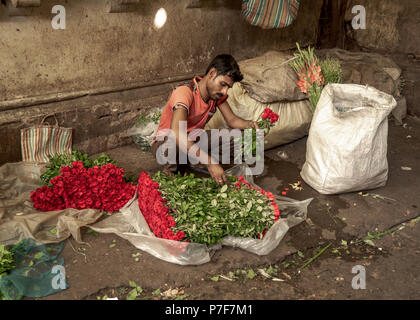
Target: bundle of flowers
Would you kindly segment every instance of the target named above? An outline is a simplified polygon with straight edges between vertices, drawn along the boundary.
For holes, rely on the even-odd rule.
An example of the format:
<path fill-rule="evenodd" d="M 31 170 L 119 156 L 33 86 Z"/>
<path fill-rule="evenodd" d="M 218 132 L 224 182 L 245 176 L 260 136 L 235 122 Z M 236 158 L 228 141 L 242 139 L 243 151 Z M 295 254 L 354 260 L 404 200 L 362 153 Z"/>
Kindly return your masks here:
<path fill-rule="evenodd" d="M 211 178 L 195 178 L 193 174 L 182 176 L 178 174 L 173 177 L 168 176 L 159 172 L 152 177 L 144 171 L 140 175 L 138 185 L 139 207 L 152 232 L 159 238 L 212 245 L 221 241 L 224 237 L 229 235 L 239 237 L 262 238 L 270 227 L 279 219 L 280 212 L 273 194 L 252 186 L 242 177 L 227 176 L 230 186 L 226 185 L 220 189 Z"/>
<path fill-rule="evenodd" d="M 8 248 L 4 245 L 0 244 L 0 279 L 7 276 L 11 270 L 15 268 L 16 264 L 15 257 L 14 253 Z M 1 285 L 0 287 L 0 300 L 6 300 L 6 299 L 3 295 Z"/>
<path fill-rule="evenodd" d="M 135 144 L 139 146 L 141 150 L 146 151 L 150 151 L 153 141 L 153 137 L 155 136 L 159 123 L 161 116 L 161 111 L 155 109 L 148 113 L 144 112 L 140 115 L 134 127 L 129 131 L 133 133 L 132 138 Z"/>
<path fill-rule="evenodd" d="M 270 108 L 266 108 L 263 112 L 261 116 L 260 115 L 261 119 L 258 123 L 259 127 L 263 129 L 267 129 L 268 130 L 267 134 L 268 133 L 271 127 L 278 121 L 279 115 L 273 112 Z"/>
<path fill-rule="evenodd" d="M 124 179 L 124 169 L 118 168 L 113 164 L 106 164 L 101 167 L 96 166 L 86 169 L 81 161 L 75 161 L 69 166 L 60 167 L 59 175 L 50 180 L 51 187 L 45 185 L 35 191 L 31 191 L 31 199 L 35 208 L 44 211 L 49 211 L 62 210 L 68 208 L 74 208 L 79 210 L 88 208 L 104 210 L 111 213 L 119 210 L 134 196 L 135 190 L 135 186 L 131 183 L 126 183 Z"/>
<path fill-rule="evenodd" d="M 258 160 L 260 160 L 260 155 L 256 154 L 257 144 L 264 144 L 264 137 L 259 135 L 257 139 L 257 133 L 256 129 L 252 128 L 252 143 L 245 144 L 244 137 L 240 138 L 235 138 L 235 143 L 238 139 L 242 139 L 243 154 L 249 156 L 248 158 L 254 157 Z M 266 108 L 263 112 L 259 117 L 257 121 L 259 128 L 264 130 L 264 134 L 268 134 L 270 130 L 275 124 L 279 120 L 279 115 L 273 112 L 270 108 Z M 238 157 L 240 160 L 242 156 L 239 152 L 235 159 L 235 161 Z"/>
<path fill-rule="evenodd" d="M 0 245 L 0 278 L 2 274 L 7 272 L 15 267 L 15 261 L 13 252 L 11 252 L 7 249 L 5 245 Z"/>
<path fill-rule="evenodd" d="M 97 166 L 100 167 L 106 164 L 115 164 L 117 163 L 107 155 L 103 153 L 96 158 L 92 159 L 85 153 L 81 152 L 77 150 L 73 150 L 71 154 L 56 154 L 52 156 L 49 156 L 49 161 L 46 166 L 46 170 L 40 177 L 43 184 L 50 187 L 52 186 L 50 182 L 56 176 L 60 175 L 60 170 L 62 167 L 69 166 L 76 161 L 82 162 L 84 167 L 87 169 Z M 125 175 L 124 178 L 126 182 L 135 182 L 132 176 Z"/>
<path fill-rule="evenodd" d="M 297 43 L 298 52 L 294 54 L 294 59 L 290 62 L 290 66 L 294 69 L 298 76 L 299 80 L 297 84 L 302 92 L 308 97 L 311 103 L 313 111 L 314 111 L 319 100 L 323 88 L 329 83 L 342 83 L 343 79 L 343 74 L 339 60 L 328 58 L 320 62 L 314 53 L 314 50 L 309 45 L 307 50 L 301 50 L 299 44 Z"/>
<path fill-rule="evenodd" d="M 308 96 L 314 111 L 320 97 L 324 83 L 324 79 L 322 75 L 321 68 L 318 59 L 314 53 L 313 49 L 309 46 L 307 50 L 301 50 L 299 45 L 297 42 L 296 44 L 299 52 L 294 54 L 295 59 L 290 62 L 290 66 L 294 69 L 298 76 L 299 80 L 297 84 L 302 92 Z"/>

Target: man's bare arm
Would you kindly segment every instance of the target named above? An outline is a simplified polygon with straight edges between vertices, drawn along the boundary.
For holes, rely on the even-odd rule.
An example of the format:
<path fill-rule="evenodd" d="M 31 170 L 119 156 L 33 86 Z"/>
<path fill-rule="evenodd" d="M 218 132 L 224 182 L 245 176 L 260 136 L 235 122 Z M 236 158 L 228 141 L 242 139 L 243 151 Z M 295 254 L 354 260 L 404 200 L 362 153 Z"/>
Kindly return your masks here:
<path fill-rule="evenodd" d="M 180 130 L 180 121 L 187 121 L 187 113 L 186 109 L 182 108 L 178 108 L 173 110 L 171 125 L 171 129 L 175 133 L 176 137 L 176 143 L 179 148 L 188 155 L 188 150 L 194 145 L 194 141 L 188 141 L 187 132 Z M 220 185 L 227 184 L 227 180 L 223 168 L 219 164 L 215 164 L 212 160 L 210 156 L 204 151 L 200 149 L 197 153 L 197 155 L 201 163 L 207 163 L 206 165 L 210 174 L 217 184 Z"/>
<path fill-rule="evenodd" d="M 235 115 L 227 101 L 226 101 L 220 105 L 219 108 L 225 120 L 229 127 L 233 128 L 242 129 L 253 128 L 258 129 L 258 125 L 256 121 L 246 120 L 242 119 L 242 118 Z"/>
<path fill-rule="evenodd" d="M 171 130 L 175 133 L 176 139 L 176 143 L 180 150 L 181 150 L 187 155 L 190 148 L 194 145 L 194 141 L 190 141 L 189 142 L 187 132 L 180 130 L 180 121 L 184 121 L 187 122 L 187 113 L 186 109 L 182 108 L 174 109 L 171 124 Z M 210 159 L 207 153 L 201 150 L 197 154 L 202 163 L 209 163 Z M 186 146 L 185 144 L 186 141 Z"/>

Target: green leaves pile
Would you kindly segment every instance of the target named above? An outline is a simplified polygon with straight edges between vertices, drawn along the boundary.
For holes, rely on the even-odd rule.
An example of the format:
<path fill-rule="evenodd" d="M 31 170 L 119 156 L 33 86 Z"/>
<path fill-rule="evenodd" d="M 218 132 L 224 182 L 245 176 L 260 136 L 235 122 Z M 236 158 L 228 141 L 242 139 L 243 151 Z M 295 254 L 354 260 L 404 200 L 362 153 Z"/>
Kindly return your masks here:
<path fill-rule="evenodd" d="M 273 209 L 269 199 L 254 189 L 243 187 L 238 190 L 232 185 L 237 179 L 232 176 L 227 176 L 230 186 L 225 185 L 221 188 L 210 178 L 201 179 L 195 178 L 193 174 L 182 176 L 178 174 L 173 178 L 159 172 L 151 178 L 160 184 L 159 189 L 162 193 L 162 197 L 167 200 L 167 206 L 173 210 L 170 214 L 174 217 L 176 224 L 173 228 L 174 232 L 182 230 L 185 234 L 184 240 L 192 242 L 213 245 L 229 235 L 243 238 L 248 237 L 254 238 L 261 237 L 264 230 L 268 230 L 275 223 Z"/>
<path fill-rule="evenodd" d="M 0 245 L 0 277 L 3 273 L 7 272 L 15 267 L 14 262 L 14 257 L 13 253 L 7 250 L 5 246 L 6 245 Z"/>
<path fill-rule="evenodd" d="M 5 245 L 0 245 L 0 279 L 4 276 L 6 276 L 10 270 L 12 270 L 15 266 L 14 254 L 6 249 Z M 0 299 L 3 300 L 5 299 L 0 289 Z"/>
<path fill-rule="evenodd" d="M 323 86 L 325 86 L 329 83 L 342 83 L 343 81 L 343 74 L 340 62 L 338 59 L 326 58 L 326 59 L 320 62 L 321 70 L 323 76 L 325 81 Z"/>
<path fill-rule="evenodd" d="M 73 150 L 70 155 L 66 154 L 50 156 L 48 165 L 46 167 L 47 169 L 45 173 L 41 175 L 41 179 L 44 185 L 51 187 L 50 180 L 59 175 L 60 175 L 60 168 L 64 166 L 71 166 L 73 161 L 82 161 L 85 168 L 91 168 L 94 166 L 102 167 L 100 166 L 111 163 L 116 165 L 116 162 L 107 155 L 103 153 L 95 159 L 90 159 L 88 155 L 77 150 Z M 132 182 L 133 178 L 127 175 L 127 172 L 124 177 L 127 182 Z"/>

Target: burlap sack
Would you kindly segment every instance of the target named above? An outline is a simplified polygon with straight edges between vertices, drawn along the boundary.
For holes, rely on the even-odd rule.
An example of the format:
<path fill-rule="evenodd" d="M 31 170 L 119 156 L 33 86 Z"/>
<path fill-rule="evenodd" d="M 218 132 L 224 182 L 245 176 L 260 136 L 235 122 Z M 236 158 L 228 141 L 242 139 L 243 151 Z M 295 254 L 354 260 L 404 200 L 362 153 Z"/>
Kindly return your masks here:
<path fill-rule="evenodd" d="M 401 95 L 398 89 L 400 80 L 401 70 L 395 62 L 390 58 L 377 53 L 357 52 L 352 52 L 336 48 L 332 49 L 325 49 L 316 51 L 316 55 L 321 59 L 328 58 L 334 58 L 339 60 L 343 71 L 343 83 L 351 83 L 364 85 L 368 85 L 395 97 Z"/>
<path fill-rule="evenodd" d="M 308 134 L 312 118 L 312 109 L 309 100 L 303 100 L 291 102 L 280 102 L 269 104 L 260 103 L 249 96 L 246 90 L 242 87 L 240 83 L 235 83 L 233 87 L 228 93 L 229 95 L 228 102 L 233 112 L 238 116 L 246 120 L 257 120 L 263 112 L 265 108 L 271 108 L 275 113 L 279 114 L 279 119 L 275 126 L 272 127 L 266 138 L 265 149 L 269 149 L 280 145 L 294 141 Z M 228 127 L 219 109 L 207 124 L 205 129 L 227 128 Z"/>
<path fill-rule="evenodd" d="M 242 85 L 248 92 L 250 97 L 262 103 L 270 103 L 284 101 L 294 101 L 306 99 L 305 95 L 301 92 L 299 88 L 296 84 L 298 82 L 298 78 L 295 72 L 289 65 L 289 61 L 293 56 L 286 53 L 274 51 L 269 51 L 263 55 L 252 59 L 244 60 L 239 62 L 240 69 L 244 77 Z"/>

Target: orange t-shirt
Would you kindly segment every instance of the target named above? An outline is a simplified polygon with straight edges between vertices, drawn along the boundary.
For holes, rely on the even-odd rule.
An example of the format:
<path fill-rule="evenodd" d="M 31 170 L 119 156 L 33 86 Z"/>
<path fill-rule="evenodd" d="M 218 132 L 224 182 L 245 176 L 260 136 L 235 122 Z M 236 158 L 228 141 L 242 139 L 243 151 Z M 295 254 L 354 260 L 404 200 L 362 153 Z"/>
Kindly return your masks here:
<path fill-rule="evenodd" d="M 160 133 L 159 131 L 165 129 L 170 129 L 171 125 L 173 110 L 176 105 L 181 105 L 188 111 L 187 120 L 187 133 L 198 128 L 203 129 L 206 124 L 214 114 L 219 106 L 228 98 L 228 94 L 216 101 L 210 99 L 208 103 L 204 102 L 199 91 L 198 83 L 202 78 L 197 76 L 189 82 L 174 89 L 169 100 L 163 110 L 157 132 L 157 136 L 164 134 L 164 131 Z M 154 141 L 157 140 L 155 136 Z"/>

